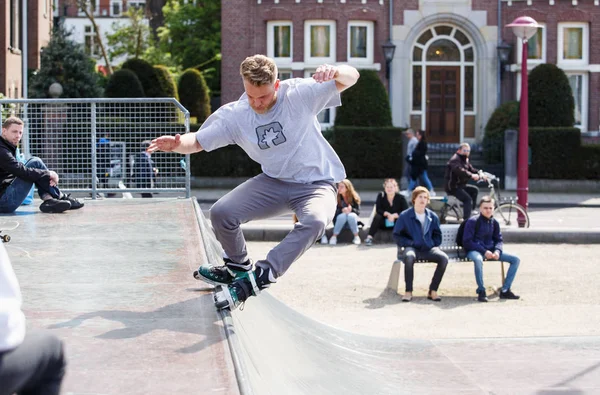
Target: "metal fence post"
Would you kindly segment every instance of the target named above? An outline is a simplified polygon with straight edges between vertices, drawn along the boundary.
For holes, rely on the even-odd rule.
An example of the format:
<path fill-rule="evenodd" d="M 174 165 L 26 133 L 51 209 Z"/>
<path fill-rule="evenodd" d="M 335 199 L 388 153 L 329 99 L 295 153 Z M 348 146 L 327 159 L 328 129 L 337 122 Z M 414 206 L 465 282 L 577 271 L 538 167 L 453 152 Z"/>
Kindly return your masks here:
<path fill-rule="evenodd" d="M 92 169 L 91 179 L 92 199 L 96 200 L 97 192 L 97 158 L 96 143 L 97 139 L 96 132 L 96 103 L 91 103 L 91 148 L 91 163 Z"/>

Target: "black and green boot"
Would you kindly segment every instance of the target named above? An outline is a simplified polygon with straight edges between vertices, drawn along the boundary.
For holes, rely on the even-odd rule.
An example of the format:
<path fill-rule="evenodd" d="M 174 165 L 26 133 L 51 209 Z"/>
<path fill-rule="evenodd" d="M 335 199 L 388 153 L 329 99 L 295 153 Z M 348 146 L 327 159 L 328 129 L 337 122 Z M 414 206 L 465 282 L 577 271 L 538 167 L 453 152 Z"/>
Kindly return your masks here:
<path fill-rule="evenodd" d="M 244 264 L 238 264 L 225 257 L 224 259 L 225 265 L 219 266 L 212 266 L 205 264 L 200 266 L 197 271 L 194 271 L 193 275 L 195 279 L 203 281 L 213 285 L 228 285 L 241 278 L 248 276 L 252 269 L 252 263 L 249 258 Z"/>

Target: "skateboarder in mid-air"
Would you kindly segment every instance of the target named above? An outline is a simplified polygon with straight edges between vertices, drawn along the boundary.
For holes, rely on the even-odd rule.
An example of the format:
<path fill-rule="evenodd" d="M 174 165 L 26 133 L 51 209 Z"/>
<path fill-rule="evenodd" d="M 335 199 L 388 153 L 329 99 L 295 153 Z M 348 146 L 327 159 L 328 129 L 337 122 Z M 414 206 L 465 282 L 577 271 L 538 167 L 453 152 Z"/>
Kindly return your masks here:
<path fill-rule="evenodd" d="M 183 135 L 162 136 L 152 141 L 147 151 L 153 152 L 158 150 L 185 154 L 212 150 L 231 144 L 237 144 L 255 161 L 261 165 L 262 173 L 240 185 L 221 198 L 212 206 L 210 217 L 215 234 L 224 251 L 224 266 L 201 265 L 193 277 L 215 285 L 224 285 L 215 295 L 218 308 L 236 309 L 250 296 L 255 295 L 282 276 L 292 264 L 323 235 L 335 212 L 336 202 L 336 184 L 346 177 L 344 168 L 338 156 L 322 135 L 317 115 L 324 109 L 341 105 L 340 92 L 354 85 L 359 77 L 358 70 L 348 65 L 320 65 L 312 78 L 298 78 L 282 81 L 277 78 L 277 68 L 274 60 L 262 55 L 255 55 L 245 59 L 241 64 L 240 70 L 245 92 L 237 101 L 224 105 L 209 117 L 197 132 Z M 256 262 L 255 269 L 247 253 L 246 243 L 240 225 L 251 220 L 277 216 L 291 209 L 299 220 L 289 234 L 261 260 Z"/>

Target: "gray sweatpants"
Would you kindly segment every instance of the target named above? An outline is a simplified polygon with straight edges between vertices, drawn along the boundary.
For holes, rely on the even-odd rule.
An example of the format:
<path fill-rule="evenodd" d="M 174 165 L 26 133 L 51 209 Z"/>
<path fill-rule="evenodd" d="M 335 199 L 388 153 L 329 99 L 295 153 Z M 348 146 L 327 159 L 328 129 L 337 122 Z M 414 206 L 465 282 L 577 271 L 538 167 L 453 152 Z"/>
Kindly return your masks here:
<path fill-rule="evenodd" d="M 297 216 L 299 221 L 295 224 L 293 230 L 275 247 L 270 251 L 265 259 L 256 262 L 256 266 L 270 269 L 275 278 L 284 274 L 291 265 L 295 261 L 323 235 L 326 227 L 332 220 L 335 213 L 337 192 L 334 184 L 324 181 L 307 184 L 291 183 L 272 178 L 263 173 L 240 185 L 217 201 L 210 209 L 211 222 L 216 236 L 228 257 L 235 262 L 242 263 L 248 259 L 246 244 L 240 225 L 252 220 L 268 218 L 283 214 L 291 209 Z"/>
<path fill-rule="evenodd" d="M 66 364 L 62 342 L 49 332 L 41 331 L 27 333 L 22 344 L 12 350 L 0 353 L 0 395 L 10 395 L 14 393 L 29 395 L 59 395 Z"/>

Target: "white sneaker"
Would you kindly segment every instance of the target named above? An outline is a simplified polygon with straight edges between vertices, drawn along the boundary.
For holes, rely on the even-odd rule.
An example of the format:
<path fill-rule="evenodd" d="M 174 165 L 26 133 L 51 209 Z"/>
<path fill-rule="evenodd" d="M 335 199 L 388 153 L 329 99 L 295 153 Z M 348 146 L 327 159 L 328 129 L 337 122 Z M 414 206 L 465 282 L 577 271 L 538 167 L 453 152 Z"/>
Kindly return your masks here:
<path fill-rule="evenodd" d="M 320 241 L 320 243 L 324 245 L 328 243 L 328 239 L 326 235 L 323 235 Z"/>
<path fill-rule="evenodd" d="M 433 189 L 431 192 L 430 190 L 430 195 L 431 197 L 435 197 L 437 195 L 435 191 Z"/>
<path fill-rule="evenodd" d="M 337 238 L 336 236 L 332 236 L 329 241 L 329 245 L 336 245 L 337 243 Z"/>
<path fill-rule="evenodd" d="M 357 235 L 355 236 L 354 237 L 352 243 L 356 245 L 360 245 L 361 244 L 361 240 L 359 236 Z"/>

